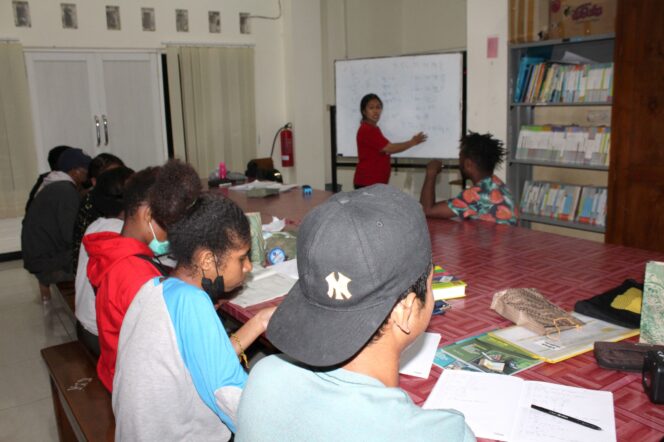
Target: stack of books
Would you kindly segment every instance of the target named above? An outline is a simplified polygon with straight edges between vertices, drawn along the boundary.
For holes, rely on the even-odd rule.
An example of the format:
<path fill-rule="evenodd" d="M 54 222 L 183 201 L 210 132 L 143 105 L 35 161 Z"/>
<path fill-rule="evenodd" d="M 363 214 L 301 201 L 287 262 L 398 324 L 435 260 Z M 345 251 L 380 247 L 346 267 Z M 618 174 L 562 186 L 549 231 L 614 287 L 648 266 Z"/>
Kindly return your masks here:
<path fill-rule="evenodd" d="M 550 182 L 536 182 L 526 181 L 522 195 L 520 206 L 522 213 L 552 218 L 564 221 L 574 221 L 582 223 L 601 226 L 605 226 L 606 208 L 606 201 L 608 194 L 608 189 L 604 187 L 584 186 Z"/>
<path fill-rule="evenodd" d="M 583 64 L 564 64 L 549 62 L 537 57 L 523 57 L 520 62 L 514 96 L 514 103 L 610 103 L 612 99 L 613 77 L 613 63 Z"/>
<path fill-rule="evenodd" d="M 566 164 L 593 165 L 608 166 L 611 137 L 610 127 L 602 126 L 592 127 L 543 125 L 523 125 L 520 130 L 516 150 L 516 159 L 545 161 Z"/>
<path fill-rule="evenodd" d="M 460 298 L 465 296 L 466 283 L 452 275 L 452 274 L 436 264 L 434 268 L 432 287 L 434 300 L 446 300 Z"/>

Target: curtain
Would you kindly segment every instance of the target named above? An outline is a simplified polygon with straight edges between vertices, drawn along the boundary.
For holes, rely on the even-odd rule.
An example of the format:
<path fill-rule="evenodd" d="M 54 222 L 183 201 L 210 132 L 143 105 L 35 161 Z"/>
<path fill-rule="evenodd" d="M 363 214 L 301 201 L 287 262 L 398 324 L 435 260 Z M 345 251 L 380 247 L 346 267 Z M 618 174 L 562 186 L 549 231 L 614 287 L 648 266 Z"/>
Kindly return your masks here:
<path fill-rule="evenodd" d="M 29 192 L 37 178 L 38 172 L 30 103 L 29 90 L 22 45 L 18 43 L 0 43 L 0 219 L 22 217 Z"/>
<path fill-rule="evenodd" d="M 256 156 L 256 145 L 254 75 L 254 49 L 246 47 L 206 47 L 172 46 L 167 48 L 171 110 L 174 148 L 175 155 L 187 161 L 204 177 L 217 168 L 220 161 L 224 161 L 229 171 L 244 172 L 247 162 Z M 179 75 L 179 89 L 175 77 L 169 74 Z M 172 72 L 173 66 L 179 66 L 179 72 Z"/>

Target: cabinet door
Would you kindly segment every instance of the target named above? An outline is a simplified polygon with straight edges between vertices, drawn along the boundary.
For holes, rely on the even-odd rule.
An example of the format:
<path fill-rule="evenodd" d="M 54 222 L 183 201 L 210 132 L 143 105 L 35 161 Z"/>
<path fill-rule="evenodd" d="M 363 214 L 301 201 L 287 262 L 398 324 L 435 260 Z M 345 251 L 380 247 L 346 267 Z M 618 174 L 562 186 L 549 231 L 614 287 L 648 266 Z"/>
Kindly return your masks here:
<path fill-rule="evenodd" d="M 120 157 L 128 166 L 138 170 L 148 166 L 162 164 L 167 157 L 163 120 L 163 99 L 162 95 L 160 67 L 156 53 L 104 53 L 99 55 L 98 64 L 100 82 L 98 86 L 101 98 L 102 138 L 100 150 L 112 153 Z"/>
<path fill-rule="evenodd" d="M 79 147 L 91 155 L 95 155 L 96 133 L 94 114 L 99 105 L 93 89 L 94 71 L 89 54 L 78 53 L 38 52 L 30 52 L 25 54 L 28 74 L 38 162 L 40 173 L 50 170 L 47 160 L 48 151 L 55 146 L 64 144 Z"/>

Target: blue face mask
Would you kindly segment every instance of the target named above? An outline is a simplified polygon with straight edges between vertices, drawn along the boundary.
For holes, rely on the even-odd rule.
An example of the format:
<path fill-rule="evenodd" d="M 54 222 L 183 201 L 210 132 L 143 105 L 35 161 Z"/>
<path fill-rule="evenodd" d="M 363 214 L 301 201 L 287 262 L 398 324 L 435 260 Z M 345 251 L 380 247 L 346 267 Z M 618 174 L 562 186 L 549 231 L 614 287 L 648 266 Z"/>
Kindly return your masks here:
<path fill-rule="evenodd" d="M 153 235 L 153 240 L 148 244 L 149 248 L 153 251 L 156 256 L 166 255 L 169 251 L 170 245 L 168 240 L 164 241 L 158 241 L 150 220 L 149 225 L 150 229 Z"/>

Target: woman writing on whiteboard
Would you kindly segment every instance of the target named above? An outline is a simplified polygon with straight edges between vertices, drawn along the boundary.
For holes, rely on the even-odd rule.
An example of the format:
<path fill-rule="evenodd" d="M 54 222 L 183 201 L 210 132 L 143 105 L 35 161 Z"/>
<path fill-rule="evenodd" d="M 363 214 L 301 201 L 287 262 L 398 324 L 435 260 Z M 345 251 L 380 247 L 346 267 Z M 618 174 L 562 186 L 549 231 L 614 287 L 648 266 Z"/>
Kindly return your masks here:
<path fill-rule="evenodd" d="M 362 120 L 356 136 L 358 151 L 358 163 L 354 177 L 354 185 L 355 189 L 379 183 L 388 184 L 391 170 L 390 155 L 396 153 L 402 152 L 425 141 L 428 136 L 421 132 L 416 134 L 408 141 L 393 143 L 386 139 L 377 125 L 383 109 L 383 104 L 380 98 L 375 94 L 367 94 L 362 98 L 360 108 L 362 116 Z"/>

